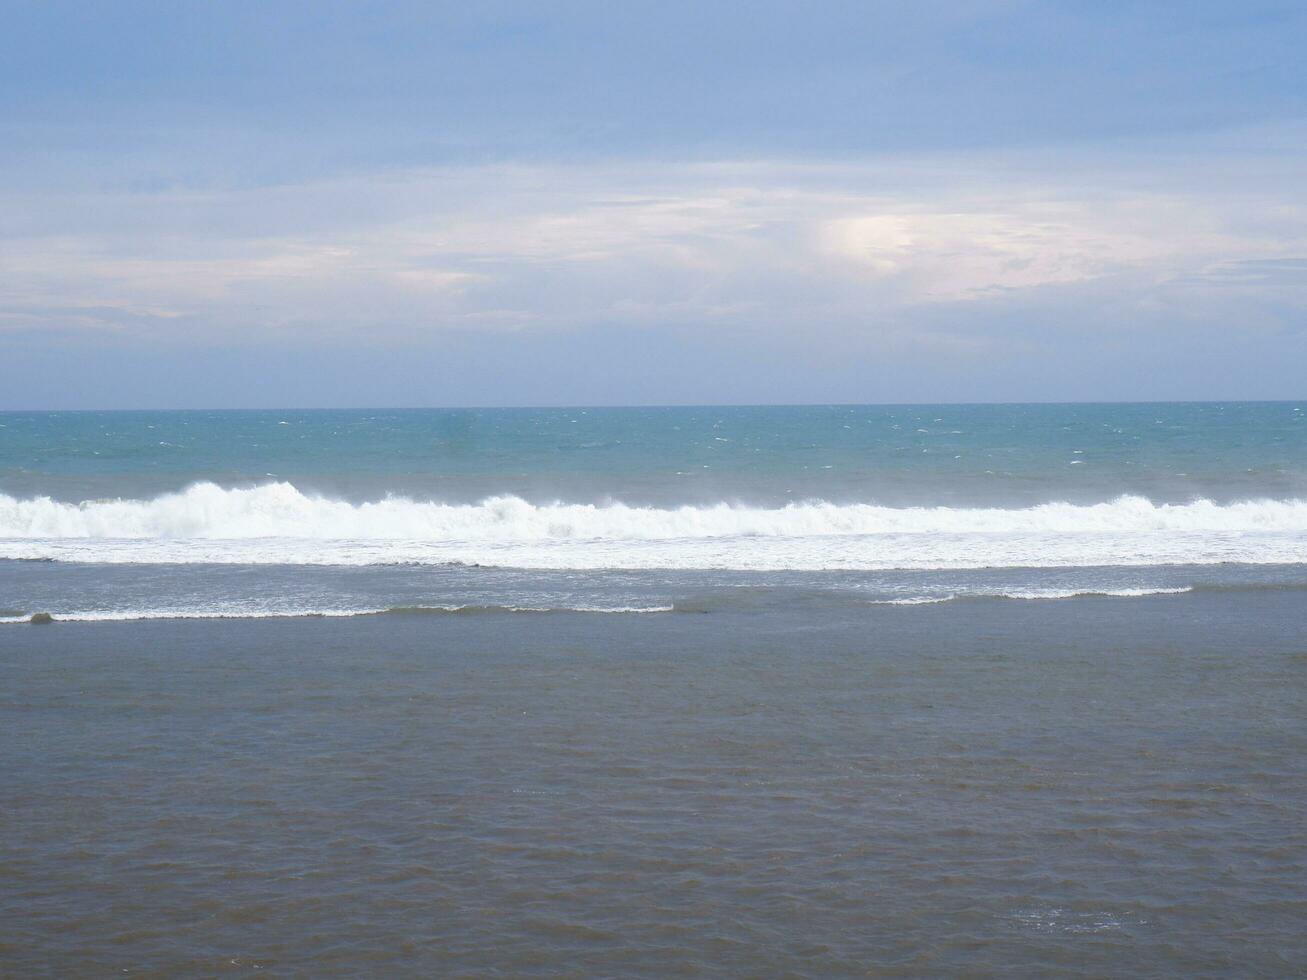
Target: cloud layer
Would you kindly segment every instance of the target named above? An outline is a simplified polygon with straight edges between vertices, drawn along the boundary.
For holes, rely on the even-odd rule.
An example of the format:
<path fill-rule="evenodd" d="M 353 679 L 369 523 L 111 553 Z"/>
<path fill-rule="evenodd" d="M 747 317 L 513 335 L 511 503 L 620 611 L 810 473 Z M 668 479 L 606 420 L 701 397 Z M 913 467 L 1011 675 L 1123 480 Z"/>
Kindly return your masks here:
<path fill-rule="evenodd" d="M 351 401 L 837 400 L 1072 397 L 1290 397 L 1300 394 L 1307 302 L 1307 75 L 1291 39 L 1307 18 L 1294 4 L 1155 6 L 1116 9 L 1006 0 L 953 4 L 612 5 L 338 8 L 160 8 L 126 2 L 109 13 L 51 2 L 13 13 L 0 53 L 0 339 L 37 371 L 7 379 L 0 405 L 123 404 L 138 398 L 259 399 L 259 391 L 232 392 L 233 372 L 306 404 Z M 437 395 L 417 378 L 401 390 L 349 372 L 365 356 L 396 379 L 420 364 L 445 375 Z M 323 379 L 315 389 L 294 360 L 312 349 Z"/>

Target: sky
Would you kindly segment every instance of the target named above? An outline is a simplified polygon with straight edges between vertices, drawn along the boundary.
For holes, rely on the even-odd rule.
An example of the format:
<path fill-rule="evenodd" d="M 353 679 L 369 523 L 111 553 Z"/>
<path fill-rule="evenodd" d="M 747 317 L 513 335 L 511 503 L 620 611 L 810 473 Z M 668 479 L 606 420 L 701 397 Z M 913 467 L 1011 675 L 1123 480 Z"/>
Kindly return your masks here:
<path fill-rule="evenodd" d="M 1307 399 L 1307 3 L 924 0 L 917 2 L 350 3 L 0 0 L 0 409 Z"/>

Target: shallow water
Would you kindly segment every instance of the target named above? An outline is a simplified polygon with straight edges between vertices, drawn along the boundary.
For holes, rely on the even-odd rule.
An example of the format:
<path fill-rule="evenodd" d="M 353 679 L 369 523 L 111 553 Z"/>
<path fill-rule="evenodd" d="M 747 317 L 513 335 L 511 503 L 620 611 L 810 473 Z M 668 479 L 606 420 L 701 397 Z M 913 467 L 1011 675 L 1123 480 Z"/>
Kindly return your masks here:
<path fill-rule="evenodd" d="M 647 616 L 481 612 L 473 615 L 24 625 L 0 633 L 0 700 L 3 964 L 10 975 L 215 975 L 726 975 L 1296 975 L 1307 960 L 1307 838 L 1307 606 L 1298 590 L 1256 588 L 1117 598 L 820 607 L 776 603 Z"/>

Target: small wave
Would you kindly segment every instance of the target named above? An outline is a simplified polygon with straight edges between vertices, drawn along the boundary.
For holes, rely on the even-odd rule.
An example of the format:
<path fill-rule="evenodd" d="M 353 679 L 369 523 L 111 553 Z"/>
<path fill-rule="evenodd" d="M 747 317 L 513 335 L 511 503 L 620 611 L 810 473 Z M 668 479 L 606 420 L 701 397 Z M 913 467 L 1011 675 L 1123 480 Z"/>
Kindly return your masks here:
<path fill-rule="evenodd" d="M 1192 586 L 1179 587 L 1128 588 L 1114 589 L 1038 589 L 1003 592 L 996 595 L 1002 598 L 1028 600 L 1078 598 L 1076 597 L 1098 597 L 1131 598 L 1160 595 L 1171 595 L 1188 593 L 1195 590 Z"/>
<path fill-rule="evenodd" d="M 871 600 L 870 605 L 915 605 L 934 604 L 948 602 L 956 598 L 955 594 L 945 596 L 929 596 L 900 598 L 876 600 Z"/>
<path fill-rule="evenodd" d="M 674 605 L 640 606 L 528 606 L 467 604 L 463 605 L 434 605 L 352 609 L 319 609 L 315 608 L 275 610 L 236 608 L 88 610 L 51 613 L 52 620 L 58 622 L 123 622 L 161 620 L 226 620 L 348 618 L 383 616 L 530 614 L 642 614 L 675 612 Z M 33 613 L 15 610 L 0 610 L 0 624 L 31 623 Z"/>
<path fill-rule="evenodd" d="M 1195 591 L 1193 586 L 1179 587 L 1159 587 L 1104 589 L 1091 588 L 1079 589 L 1030 589 L 1006 591 L 980 591 L 939 596 L 921 596 L 887 599 L 871 600 L 870 605 L 896 605 L 907 606 L 944 603 L 962 599 L 1002 599 L 1035 600 L 1065 599 L 1083 597 L 1133 598 L 1160 595 L 1175 595 Z"/>
<path fill-rule="evenodd" d="M 677 612 L 675 605 L 637 606 L 595 606 L 589 605 L 569 606 L 470 605 L 392 607 L 359 615 L 434 615 L 453 614 L 470 615 L 504 613 L 558 614 L 570 613 L 615 614 L 641 614 Z"/>
<path fill-rule="evenodd" d="M 315 609 L 293 610 L 217 609 L 128 609 L 124 610 L 83 610 L 51 613 L 52 619 L 58 622 L 118 622 L 151 620 L 188 619 L 220 620 L 225 619 L 337 618 L 342 618 L 375 614 L 386 610 Z M 32 614 L 22 613 L 16 616 L 0 617 L 0 623 L 30 623 Z"/>

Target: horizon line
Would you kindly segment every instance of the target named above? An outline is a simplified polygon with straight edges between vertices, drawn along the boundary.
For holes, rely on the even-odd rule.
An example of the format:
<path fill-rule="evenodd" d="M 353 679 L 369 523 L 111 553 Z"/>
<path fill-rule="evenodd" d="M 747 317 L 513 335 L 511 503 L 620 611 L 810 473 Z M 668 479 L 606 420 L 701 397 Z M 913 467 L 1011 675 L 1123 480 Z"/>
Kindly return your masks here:
<path fill-rule="evenodd" d="M 1300 398 L 1245 399 L 1239 398 L 1215 399 L 1132 399 L 980 401 L 808 402 L 773 402 L 581 404 L 464 405 L 446 404 L 412 405 L 276 406 L 238 407 L 229 406 L 177 407 L 61 408 L 0 408 L 0 414 L 58 413 L 209 412 L 319 412 L 342 411 L 572 411 L 658 409 L 835 408 L 888 408 L 941 406 L 964 407 L 1158 405 L 1289 404 L 1307 403 L 1306 396 Z"/>

